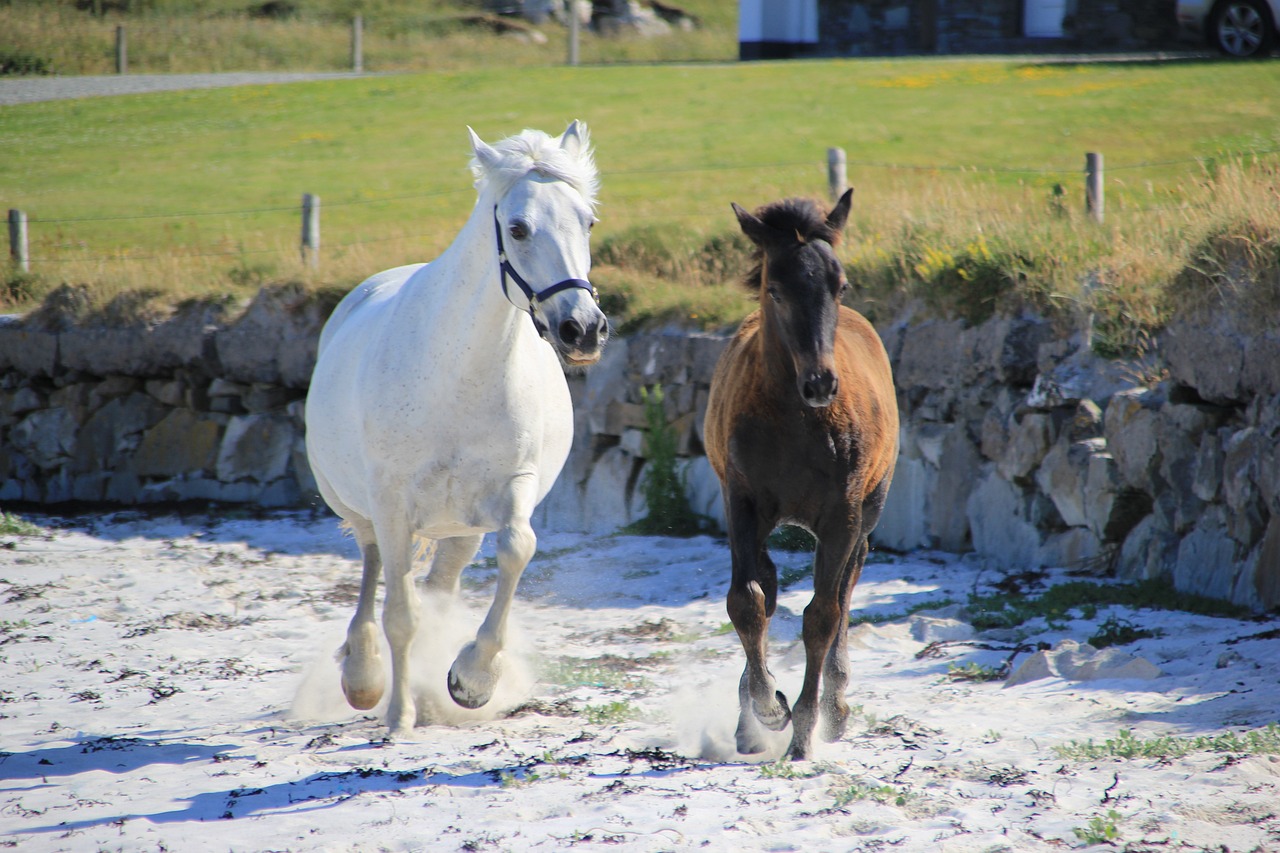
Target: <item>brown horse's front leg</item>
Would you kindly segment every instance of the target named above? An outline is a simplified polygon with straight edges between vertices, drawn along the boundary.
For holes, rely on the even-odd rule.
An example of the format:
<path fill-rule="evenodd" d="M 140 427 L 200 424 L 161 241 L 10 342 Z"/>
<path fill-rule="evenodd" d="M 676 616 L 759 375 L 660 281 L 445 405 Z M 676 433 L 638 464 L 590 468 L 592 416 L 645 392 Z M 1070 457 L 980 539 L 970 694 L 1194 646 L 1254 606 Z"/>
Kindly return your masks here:
<path fill-rule="evenodd" d="M 845 732 L 850 711 L 845 695 L 849 680 L 849 661 L 847 640 L 849 623 L 848 618 L 853 590 L 860 577 L 868 550 L 867 540 L 863 538 L 858 542 L 845 570 L 845 575 L 841 583 L 841 595 L 840 618 L 837 623 L 835 637 L 827 656 L 823 672 L 823 686 L 820 710 L 823 725 L 821 735 L 826 742 L 840 741 Z"/>
<path fill-rule="evenodd" d="M 841 619 L 847 619 L 841 609 L 844 603 L 843 582 L 846 576 L 845 568 L 851 557 L 852 544 L 850 531 L 842 529 L 820 537 L 814 565 L 814 597 L 803 613 L 803 636 L 806 658 L 806 666 L 803 684 L 793 710 L 793 730 L 789 756 L 792 760 L 805 760 L 808 756 L 818 709 L 818 692 L 823 671 L 830 650 L 835 643 Z"/>
<path fill-rule="evenodd" d="M 767 555 L 761 530 L 766 528 L 757 514 L 754 502 L 748 498 L 726 494 L 732 562 L 732 580 L 727 599 L 727 611 L 743 646 L 747 662 L 739 687 L 740 713 L 736 737 L 737 749 L 742 755 L 763 752 L 767 747 L 761 727 L 776 731 L 783 729 L 791 717 L 785 697 L 777 689 L 766 662 L 769 619 L 775 610 L 777 589 L 776 568 Z"/>

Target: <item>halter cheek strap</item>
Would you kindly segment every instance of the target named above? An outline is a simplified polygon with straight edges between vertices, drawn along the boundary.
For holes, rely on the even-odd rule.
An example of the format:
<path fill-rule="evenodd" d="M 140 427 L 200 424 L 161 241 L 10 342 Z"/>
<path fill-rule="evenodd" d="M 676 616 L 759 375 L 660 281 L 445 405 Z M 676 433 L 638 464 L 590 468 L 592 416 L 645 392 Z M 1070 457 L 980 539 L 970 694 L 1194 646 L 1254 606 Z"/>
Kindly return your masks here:
<path fill-rule="evenodd" d="M 540 303 L 562 291 L 574 288 L 587 290 L 598 303 L 598 294 L 593 285 L 585 279 L 571 278 L 563 280 L 540 291 L 535 291 L 515 269 L 511 263 L 505 251 L 501 226 L 499 222 L 495 204 L 494 213 L 494 221 L 502 290 L 509 302 L 519 307 L 511 297 L 508 288 L 508 277 L 518 287 L 528 302 L 528 313 L 540 334 L 546 331 L 546 327 L 537 317 L 537 308 Z"/>

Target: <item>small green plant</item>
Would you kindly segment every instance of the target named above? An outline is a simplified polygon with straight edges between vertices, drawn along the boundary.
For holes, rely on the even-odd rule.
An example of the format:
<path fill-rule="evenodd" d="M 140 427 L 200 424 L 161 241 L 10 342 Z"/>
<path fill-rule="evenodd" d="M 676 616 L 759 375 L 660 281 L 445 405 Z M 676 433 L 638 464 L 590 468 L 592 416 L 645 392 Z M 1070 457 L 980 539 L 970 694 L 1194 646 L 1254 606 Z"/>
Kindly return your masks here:
<path fill-rule="evenodd" d="M 689 504 L 686 492 L 686 480 L 678 468 L 678 438 L 666 418 L 661 385 L 656 385 L 651 389 L 641 389 L 645 413 L 648 464 L 641 488 L 648 512 L 646 516 L 624 528 L 624 532 L 645 535 L 692 536 L 711 531 L 714 526 L 711 520 L 694 512 Z"/>
<path fill-rule="evenodd" d="M 879 614 L 866 614 L 850 615 L 849 622 L 850 626 L 861 624 L 869 624 L 873 625 L 896 621 L 907 618 L 916 613 L 927 610 L 935 610 L 950 606 L 955 603 L 953 599 L 944 598 L 929 600 L 913 605 L 905 610 Z"/>
<path fill-rule="evenodd" d="M 761 764 L 760 769 L 761 777 L 768 779 L 782 779 L 786 780 L 812 778 L 826 772 L 826 768 L 818 766 L 797 766 L 784 757 L 772 762 Z"/>
<path fill-rule="evenodd" d="M 886 784 L 877 785 L 872 784 L 855 783 L 837 790 L 835 794 L 835 809 L 843 808 L 853 802 L 868 800 L 879 803 L 886 804 L 891 803 L 898 806 L 906 805 L 908 797 L 905 791 Z"/>
<path fill-rule="evenodd" d="M 1251 615 L 1248 609 L 1229 602 L 1176 591 L 1167 579 L 1152 579 L 1133 584 L 1105 584 L 1086 581 L 1077 581 L 1051 586 L 1041 596 L 1031 597 L 1024 592 L 971 596 L 966 608 L 971 622 L 978 631 L 999 628 L 1015 628 L 1037 617 L 1042 617 L 1052 623 L 1065 621 L 1074 609 L 1087 619 L 1095 615 L 1098 607 L 1113 605 L 1164 610 L 1180 610 L 1198 614 L 1234 618 L 1247 618 Z"/>
<path fill-rule="evenodd" d="M 971 662 L 961 666 L 949 663 L 947 675 L 948 679 L 954 681 L 988 682 L 1004 679 L 1007 675 L 1006 666 L 992 667 Z"/>
<path fill-rule="evenodd" d="M 1054 747 L 1054 751 L 1060 758 L 1073 760 L 1136 759 L 1167 760 L 1201 752 L 1228 753 L 1246 755 L 1280 755 L 1280 724 L 1273 723 L 1263 728 L 1242 732 L 1225 732 L 1220 734 L 1189 737 L 1163 736 L 1145 739 L 1136 737 L 1131 729 L 1122 730 L 1116 737 L 1097 744 L 1091 739 L 1085 742 L 1071 741 L 1067 744 Z"/>
<path fill-rule="evenodd" d="M 1142 629 L 1129 620 L 1122 620 L 1112 616 L 1099 625 L 1098 632 L 1088 639 L 1088 643 L 1095 648 L 1103 648 L 1132 643 L 1140 639 L 1151 638 L 1162 636 L 1162 632 L 1157 629 Z"/>
<path fill-rule="evenodd" d="M 1077 827 L 1073 831 L 1078 839 L 1088 844 L 1094 844 L 1111 843 L 1119 840 L 1120 836 L 1117 824 L 1123 818 L 1116 810 L 1108 810 L 1105 816 L 1094 816 L 1085 827 Z"/>
<path fill-rule="evenodd" d="M 38 536 L 44 533 L 42 529 L 33 523 L 11 513 L 0 511 L 0 535 L 29 536 Z"/>
<path fill-rule="evenodd" d="M 639 711 L 631 703 L 624 701 L 615 701 L 602 705 L 586 707 L 583 712 L 588 722 L 594 725 L 603 725 L 614 724 L 636 719 L 639 715 Z"/>

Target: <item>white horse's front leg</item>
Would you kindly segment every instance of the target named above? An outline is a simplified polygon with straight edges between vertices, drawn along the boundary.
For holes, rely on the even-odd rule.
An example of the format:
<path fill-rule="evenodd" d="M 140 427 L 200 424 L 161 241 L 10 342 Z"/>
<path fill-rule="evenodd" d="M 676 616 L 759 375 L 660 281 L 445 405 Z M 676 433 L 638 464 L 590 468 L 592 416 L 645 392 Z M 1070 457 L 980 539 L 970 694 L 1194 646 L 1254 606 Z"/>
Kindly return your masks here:
<path fill-rule="evenodd" d="M 392 681 L 387 718 L 387 722 L 392 734 L 404 734 L 412 730 L 416 720 L 415 702 L 410 686 L 411 665 L 410 652 L 420 622 L 419 601 L 413 576 L 412 537 L 406 526 L 401 523 L 377 526 L 379 546 L 382 553 L 385 571 L 386 595 L 383 612 L 383 628 L 391 649 Z"/>
<path fill-rule="evenodd" d="M 363 573 L 357 610 L 349 625 L 346 642 L 339 651 L 342 672 L 341 685 L 348 702 L 354 709 L 365 710 L 373 708 L 382 697 L 385 687 L 385 675 L 375 617 L 376 592 L 381 569 L 381 556 L 371 530 L 357 528 L 357 535 L 363 558 Z"/>
<path fill-rule="evenodd" d="M 497 556 L 500 574 L 494 601 L 474 640 L 463 648 L 450 669 L 448 680 L 449 693 L 460 706 L 472 709 L 482 707 L 490 700 L 501 674 L 502 662 L 501 652 L 505 643 L 506 622 L 520 577 L 536 550 L 537 539 L 529 523 L 533 500 L 529 494 L 518 495 L 515 504 L 522 509 L 528 504 L 528 511 L 523 511 L 497 534 Z"/>

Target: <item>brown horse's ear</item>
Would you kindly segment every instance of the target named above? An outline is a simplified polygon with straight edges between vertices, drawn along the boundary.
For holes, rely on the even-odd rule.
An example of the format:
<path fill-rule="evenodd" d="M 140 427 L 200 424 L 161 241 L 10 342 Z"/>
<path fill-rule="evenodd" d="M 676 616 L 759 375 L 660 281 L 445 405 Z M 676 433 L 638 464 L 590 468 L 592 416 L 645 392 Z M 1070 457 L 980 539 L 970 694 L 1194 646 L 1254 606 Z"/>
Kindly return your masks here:
<path fill-rule="evenodd" d="M 826 218 L 826 224 L 834 236 L 838 238 L 844 230 L 850 212 L 853 188 L 849 188 L 844 193 Z"/>
<path fill-rule="evenodd" d="M 735 203 L 731 204 L 743 232 L 755 244 L 763 248 L 768 243 L 773 241 L 776 230 L 771 227 L 758 218 Z"/>

